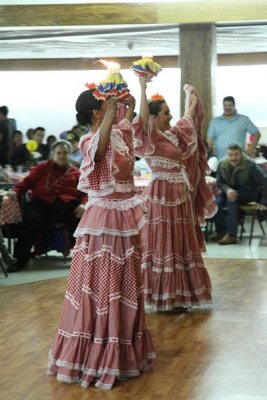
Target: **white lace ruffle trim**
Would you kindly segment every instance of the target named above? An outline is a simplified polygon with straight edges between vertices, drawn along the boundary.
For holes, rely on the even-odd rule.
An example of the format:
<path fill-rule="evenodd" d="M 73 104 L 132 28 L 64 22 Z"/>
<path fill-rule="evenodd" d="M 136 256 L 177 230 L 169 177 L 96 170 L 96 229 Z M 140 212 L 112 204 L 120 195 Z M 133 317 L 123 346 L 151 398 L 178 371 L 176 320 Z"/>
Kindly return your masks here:
<path fill-rule="evenodd" d="M 136 310 L 138 306 L 137 302 L 133 302 L 126 298 L 121 296 L 121 293 L 110 293 L 109 298 L 109 303 L 111 302 L 117 300 L 128 307 Z M 86 285 L 82 285 L 82 292 L 87 294 L 97 304 L 99 304 L 99 300 L 97 294 L 93 292 L 92 288 Z M 66 291 L 65 297 L 76 310 L 79 310 L 80 304 L 78 300 L 76 300 L 72 293 Z M 77 336 L 78 337 L 90 339 L 91 335 L 86 333 L 76 332 L 72 332 L 71 336 L 67 336 L 59 330 L 59 334 L 60 334 L 69 338 Z M 101 307 L 96 307 L 96 314 L 101 315 L 108 314 L 109 310 L 109 304 L 104 307 L 100 308 Z M 142 286 L 138 292 L 138 297 L 145 290 Z"/>
<path fill-rule="evenodd" d="M 179 161 L 175 160 L 168 159 L 163 157 L 155 156 L 150 156 L 151 164 L 152 167 L 159 167 L 168 169 L 179 168 L 180 168 L 180 164 Z"/>
<path fill-rule="evenodd" d="M 173 144 L 177 147 L 179 146 L 179 140 L 175 134 L 169 130 L 165 130 L 167 131 L 158 131 L 158 132 Z"/>
<path fill-rule="evenodd" d="M 182 173 L 160 172 L 154 172 L 152 176 L 152 180 L 165 180 L 169 182 L 170 183 L 175 183 L 173 184 L 180 183 L 184 183 L 185 181 L 184 176 Z"/>
<path fill-rule="evenodd" d="M 56 373 L 52 372 L 50 368 L 53 366 L 62 367 L 71 370 L 77 370 L 82 372 L 84 376 L 92 376 L 98 379 L 105 375 L 117 377 L 118 380 L 122 379 L 134 377 L 139 376 L 141 371 L 149 369 L 150 367 L 147 360 L 155 359 L 155 352 L 146 354 L 146 358 L 142 361 L 137 364 L 137 369 L 122 371 L 116 368 L 99 368 L 98 370 L 91 368 L 87 368 L 83 365 L 78 363 L 74 364 L 68 362 L 63 360 L 58 359 L 54 359 L 50 351 L 49 355 L 48 368 L 47 375 L 56 375 L 58 381 L 71 384 L 74 383 L 80 383 L 83 388 L 87 388 L 89 384 L 86 380 L 76 376 L 72 377 L 68 375 Z M 110 390 L 114 384 L 106 384 L 98 380 L 95 384 L 96 387 L 106 390 Z"/>
<path fill-rule="evenodd" d="M 144 203 L 144 198 L 138 195 L 136 195 L 128 199 L 118 200 L 102 198 L 95 197 L 90 199 L 89 200 L 86 205 L 86 209 L 88 209 L 92 206 L 96 205 L 99 207 L 109 209 L 115 209 L 119 211 L 126 211 L 130 209 L 140 205 L 142 208 L 143 212 L 147 212 L 147 209 Z"/>
<path fill-rule="evenodd" d="M 183 183 L 187 186 L 190 191 L 193 191 L 193 188 L 189 180 L 187 172 L 185 167 L 183 165 L 180 173 L 162 172 L 157 172 L 153 173 L 152 177 L 152 181 L 157 179 L 160 180 L 164 180 L 169 182 L 170 183 Z"/>
<path fill-rule="evenodd" d="M 170 201 L 167 200 L 164 196 L 160 198 L 161 197 L 150 195 L 144 195 L 144 198 L 147 202 L 147 200 L 153 203 L 168 207 L 175 207 L 182 204 L 188 200 L 190 199 L 186 196 L 179 198 L 175 201 L 174 202 Z"/>
<path fill-rule="evenodd" d="M 136 228 L 127 230 L 115 229 L 110 229 L 106 227 L 102 227 L 101 229 L 95 229 L 88 227 L 78 227 L 75 232 L 74 235 L 76 238 L 85 236 L 86 235 L 101 236 L 99 235 L 106 234 L 111 236 L 126 237 L 138 235 L 139 235 L 142 228 L 143 228 L 147 221 L 146 216 L 143 216 L 139 222 Z"/>

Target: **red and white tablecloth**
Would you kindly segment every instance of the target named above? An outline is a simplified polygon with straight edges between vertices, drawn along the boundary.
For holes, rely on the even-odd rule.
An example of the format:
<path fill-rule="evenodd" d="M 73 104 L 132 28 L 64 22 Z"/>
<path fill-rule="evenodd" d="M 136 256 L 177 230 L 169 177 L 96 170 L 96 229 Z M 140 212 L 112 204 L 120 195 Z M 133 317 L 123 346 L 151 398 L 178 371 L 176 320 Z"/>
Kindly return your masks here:
<path fill-rule="evenodd" d="M 18 172 L 11 170 L 7 172 L 8 180 L 9 183 L 13 183 L 15 184 L 22 181 L 24 177 L 28 175 L 29 172 Z"/>
<path fill-rule="evenodd" d="M 2 200 L 0 208 L 0 225 L 11 224 L 19 222 L 22 220 L 22 215 L 20 205 L 17 198 L 15 197 L 11 197 L 4 195 L 2 198 Z"/>

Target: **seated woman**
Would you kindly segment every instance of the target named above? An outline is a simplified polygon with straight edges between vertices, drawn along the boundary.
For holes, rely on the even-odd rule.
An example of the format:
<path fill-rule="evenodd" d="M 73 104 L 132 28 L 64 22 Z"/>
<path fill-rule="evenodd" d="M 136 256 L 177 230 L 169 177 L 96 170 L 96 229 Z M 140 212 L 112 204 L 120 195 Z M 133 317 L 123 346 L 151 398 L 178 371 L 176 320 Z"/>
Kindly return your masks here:
<path fill-rule="evenodd" d="M 70 165 L 69 161 L 71 148 L 70 144 L 64 140 L 59 140 L 53 144 L 51 149 L 52 159 L 44 161 L 32 168 L 27 176 L 20 182 L 15 185 L 13 189 L 15 195 L 21 196 L 30 190 L 31 201 L 25 204 L 24 211 L 22 228 L 19 235 L 15 250 L 15 254 L 18 261 L 16 264 L 9 267 L 8 272 L 15 272 L 25 267 L 30 257 L 30 251 L 38 234 L 47 232 L 53 223 L 63 222 L 68 227 L 68 231 L 73 234 L 80 219 L 84 211 L 84 206 L 87 201 L 87 195 L 80 192 L 77 188 L 80 174 L 77 168 Z"/>

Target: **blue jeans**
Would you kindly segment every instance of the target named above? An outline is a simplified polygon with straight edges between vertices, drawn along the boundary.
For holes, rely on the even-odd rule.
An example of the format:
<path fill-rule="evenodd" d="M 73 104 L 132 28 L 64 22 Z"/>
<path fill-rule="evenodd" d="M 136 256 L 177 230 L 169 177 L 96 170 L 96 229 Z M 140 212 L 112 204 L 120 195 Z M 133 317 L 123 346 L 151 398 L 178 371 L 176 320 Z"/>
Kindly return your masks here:
<path fill-rule="evenodd" d="M 231 235 L 236 236 L 238 227 L 238 215 L 239 213 L 238 209 L 239 205 L 248 203 L 249 202 L 256 201 L 258 197 L 258 190 L 252 191 L 241 189 L 237 191 L 238 195 L 237 200 L 233 201 L 229 201 L 225 193 L 223 193 L 216 197 L 216 201 L 218 206 L 218 210 L 214 218 L 215 225 L 216 229 L 216 233 L 223 234 L 227 233 Z M 227 211 L 223 209 L 227 207 Z"/>

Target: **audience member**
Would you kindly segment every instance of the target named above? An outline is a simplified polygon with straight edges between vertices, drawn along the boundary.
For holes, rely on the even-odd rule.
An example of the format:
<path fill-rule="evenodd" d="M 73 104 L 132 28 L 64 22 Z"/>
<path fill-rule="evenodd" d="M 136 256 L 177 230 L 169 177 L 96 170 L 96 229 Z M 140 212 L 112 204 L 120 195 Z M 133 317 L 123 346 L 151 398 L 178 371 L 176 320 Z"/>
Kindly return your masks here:
<path fill-rule="evenodd" d="M 12 164 L 11 164 L 13 168 L 19 165 L 23 166 L 27 169 L 41 161 L 46 160 L 49 158 L 50 149 L 48 145 L 42 143 L 45 135 L 45 129 L 42 127 L 35 128 L 31 139 L 29 140 L 34 140 L 37 144 L 36 148 L 32 153 L 28 147 L 28 143 L 22 144 L 14 153 L 12 159 Z"/>
<path fill-rule="evenodd" d="M 0 109 L 0 165 L 4 166 L 9 163 L 8 162 L 8 154 L 11 144 L 13 128 L 8 118 L 8 108 L 5 106 L 1 106 Z"/>
<path fill-rule="evenodd" d="M 67 133 L 66 140 L 71 143 L 72 147 L 72 149 L 70 157 L 70 163 L 75 166 L 78 167 L 80 167 L 83 157 L 82 153 L 78 146 L 79 146 L 79 141 L 80 139 L 78 135 L 71 131 L 70 131 Z"/>
<path fill-rule="evenodd" d="M 54 135 L 49 135 L 46 140 L 46 143 L 49 148 L 50 150 L 52 145 L 52 144 L 56 142 L 57 141 L 57 137 Z"/>
<path fill-rule="evenodd" d="M 10 148 L 8 154 L 8 164 L 13 165 L 14 165 L 14 161 L 13 159 L 14 155 L 18 149 L 23 143 L 23 135 L 21 131 L 17 130 L 15 130 L 12 135 L 11 147 Z"/>
<path fill-rule="evenodd" d="M 24 178 L 22 182 L 16 184 L 13 190 L 20 197 L 30 190 L 30 202 L 25 202 L 22 228 L 18 238 L 15 251 L 15 255 L 18 261 L 15 265 L 9 267 L 8 272 L 15 272 L 24 268 L 29 259 L 31 249 L 38 233 L 44 233 L 48 231 L 52 223 L 59 222 L 64 222 L 68 228 L 69 232 L 73 234 L 80 219 L 84 211 L 84 205 L 87 201 L 87 195 L 81 193 L 77 188 L 80 174 L 77 168 L 69 164 L 71 146 L 67 141 L 59 140 L 53 144 L 51 149 L 52 159 L 40 163 L 31 169 L 29 175 Z"/>
<path fill-rule="evenodd" d="M 69 130 L 64 131 L 60 133 L 59 137 L 66 140 L 67 139 L 67 135 L 70 131 L 77 135 L 79 138 L 80 139 L 84 134 L 88 133 L 88 129 L 87 126 L 84 126 L 80 124 L 76 125 L 75 125 Z"/>
<path fill-rule="evenodd" d="M 260 201 L 255 205 L 259 209 L 266 209 L 267 203 L 267 175 L 255 163 L 252 159 L 245 155 L 240 145 L 234 143 L 227 146 L 227 157 L 219 162 L 217 173 L 217 184 L 222 192 L 216 198 L 218 206 L 218 211 L 214 218 L 216 229 L 216 234 L 211 239 L 222 245 L 234 244 L 237 243 L 237 234 L 239 205 L 251 202 L 255 202 Z M 223 210 L 226 206 L 228 211 Z"/>
<path fill-rule="evenodd" d="M 219 160 L 226 156 L 227 148 L 229 144 L 236 142 L 245 150 L 246 146 L 247 132 L 254 136 L 254 140 L 247 148 L 248 155 L 252 156 L 261 136 L 257 128 L 248 117 L 237 113 L 235 106 L 235 100 L 233 96 L 228 96 L 223 99 L 223 106 L 224 112 L 221 116 L 213 118 L 210 122 L 208 130 L 208 144 L 210 150 Z"/>
<path fill-rule="evenodd" d="M 88 131 L 89 131 L 87 126 L 85 125 L 78 124 L 78 125 L 73 126 L 71 130 L 73 132 L 79 135 L 80 138 L 84 135 L 88 133 Z"/>
<path fill-rule="evenodd" d="M 34 133 L 34 129 L 33 128 L 29 128 L 26 132 L 26 136 L 28 140 L 32 140 L 33 135 Z"/>

